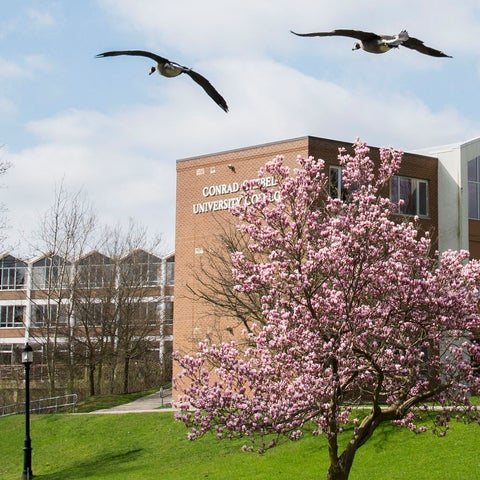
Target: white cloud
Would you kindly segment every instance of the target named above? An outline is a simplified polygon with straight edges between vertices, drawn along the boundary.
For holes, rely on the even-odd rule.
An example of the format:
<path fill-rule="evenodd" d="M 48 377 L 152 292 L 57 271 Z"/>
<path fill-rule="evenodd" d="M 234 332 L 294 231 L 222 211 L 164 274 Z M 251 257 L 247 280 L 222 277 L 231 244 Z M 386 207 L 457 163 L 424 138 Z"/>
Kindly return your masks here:
<path fill-rule="evenodd" d="M 0 113 L 4 119 L 11 118 L 18 113 L 18 109 L 16 103 L 10 94 L 14 89 L 16 84 L 20 79 L 31 78 L 35 75 L 38 70 L 47 68 L 47 64 L 42 56 L 30 56 L 17 61 L 13 61 L 0 56 L 0 86 L 2 87 L 0 95 Z"/>
<path fill-rule="evenodd" d="M 2 80 L 21 77 L 25 74 L 24 69 L 16 62 L 0 57 L 0 80 Z"/>
<path fill-rule="evenodd" d="M 175 161 L 170 159 L 168 163 L 149 154 L 136 152 L 135 129 L 142 125 L 125 124 L 121 116 L 109 118 L 95 112 L 81 111 L 69 111 L 54 117 L 30 123 L 30 129 L 39 139 L 37 146 L 14 153 L 6 152 L 5 158 L 14 165 L 5 178 L 8 188 L 0 191 L 1 198 L 8 206 L 13 238 L 18 238 L 18 232 L 29 232 L 38 228 L 38 220 L 53 202 L 55 186 L 63 182 L 72 191 L 82 190 L 92 202 L 102 222 L 109 224 L 127 221 L 129 217 L 136 218 L 140 222 L 151 227 L 152 231 L 165 234 L 173 248 L 174 210 L 171 205 L 174 195 Z"/>
<path fill-rule="evenodd" d="M 5 117 L 11 117 L 15 115 L 17 110 L 15 105 L 12 101 L 7 98 L 3 97 L 0 97 L 0 115 L 4 116 Z"/>
<path fill-rule="evenodd" d="M 25 13 L 27 17 L 33 25 L 43 28 L 48 28 L 54 26 L 56 23 L 55 19 L 51 12 L 44 10 L 40 10 L 36 8 L 30 7 L 25 8 Z"/>
<path fill-rule="evenodd" d="M 46 56 L 38 54 L 33 55 L 28 55 L 24 57 L 24 64 L 28 71 L 31 77 L 41 71 L 47 71 L 51 70 L 52 66 L 50 60 Z"/>
<path fill-rule="evenodd" d="M 148 68 L 130 58 L 105 60 L 84 72 L 83 92 L 88 91 L 89 110 L 80 102 L 81 91 L 73 91 L 67 106 L 52 107 L 53 115 L 34 114 L 37 120 L 26 123 L 31 145 L 6 154 L 15 166 L 5 179 L 9 187 L 0 196 L 8 196 L 9 213 L 17 230 L 29 230 L 53 200 L 54 185 L 63 179 L 71 189 L 83 188 L 104 222 L 112 223 L 134 217 L 156 232 L 164 232 L 173 248 L 175 189 L 175 163 L 177 159 L 289 138 L 311 135 L 353 142 L 357 135 L 372 145 L 387 146 L 408 150 L 463 140 L 478 135 L 480 123 L 460 114 L 455 102 L 463 92 L 439 92 L 432 102 L 418 94 L 415 82 L 425 82 L 428 90 L 436 90 L 438 81 L 459 66 L 449 59 L 433 59 L 405 49 L 379 56 L 351 51 L 351 39 L 305 39 L 292 36 L 288 30 L 309 31 L 351 27 L 388 33 L 407 28 L 411 34 L 448 53 L 469 56 L 472 38 L 477 38 L 480 21 L 475 0 L 455 3 L 439 0 L 435 17 L 431 15 L 431 1 L 408 0 L 397 5 L 367 1 L 283 0 L 274 3 L 260 0 L 171 1 L 159 0 L 97 0 L 110 19 L 110 27 L 102 31 L 101 41 L 109 43 L 120 38 L 136 39 L 134 45 L 122 44 L 118 48 L 146 48 L 185 64 L 205 75 L 226 99 L 231 109 L 227 115 L 186 75 L 173 79 L 146 75 Z M 0 58 L 0 78 L 17 79 L 29 72 L 52 68 L 42 55 L 13 62 Z M 68 53 L 68 62 L 78 62 L 73 42 Z M 4 109 L 13 108 L 4 100 Z"/>
<path fill-rule="evenodd" d="M 40 71 L 50 70 L 50 64 L 44 55 L 27 55 L 13 61 L 0 56 L 0 82 L 12 81 L 21 78 L 32 78 Z"/>
<path fill-rule="evenodd" d="M 289 30 L 308 31 L 331 30 L 337 28 L 353 28 L 382 33 L 396 33 L 405 28 L 413 35 L 441 49 L 467 53 L 472 51 L 472 38 L 478 38 L 480 33 L 479 8 L 477 0 L 464 0 L 457 2 L 446 0 L 437 1 L 433 10 L 431 0 L 407 0 L 395 5 L 388 2 L 345 0 L 334 2 L 327 0 L 280 0 L 273 2 L 266 0 L 209 0 L 202 2 L 187 0 L 172 2 L 153 0 L 98 0 L 108 14 L 117 20 L 124 29 L 140 32 L 148 38 L 150 44 L 191 54 L 248 53 L 252 55 L 264 52 L 279 52 L 280 48 L 292 52 L 292 40 L 289 36 Z"/>
<path fill-rule="evenodd" d="M 36 146 L 7 156 L 15 166 L 8 176 L 9 189 L 5 192 L 13 201 L 9 201 L 10 213 L 18 229 L 34 221 L 51 203 L 55 186 L 64 178 L 73 190 L 82 188 L 92 201 L 103 221 L 112 223 L 134 217 L 157 233 L 165 233 L 169 246 L 173 247 L 175 191 L 175 163 L 181 158 L 300 136 L 311 135 L 353 142 L 357 135 L 372 145 L 411 149 L 473 137 L 478 127 L 449 110 L 433 111 L 418 99 L 397 93 L 379 95 L 375 89 L 341 87 L 333 82 L 312 77 L 273 61 L 235 59 L 222 62 L 222 70 L 215 75 L 215 81 L 230 102 L 231 112 L 227 115 L 187 76 L 184 81 L 159 78 L 151 93 L 152 105 L 137 104 L 108 115 L 93 111 L 72 110 L 28 124 L 30 130 L 39 139 Z M 216 71 L 217 62 L 203 62 L 202 71 Z M 163 95 L 154 96 L 157 88 Z M 250 80 L 257 75 L 256 82 Z"/>

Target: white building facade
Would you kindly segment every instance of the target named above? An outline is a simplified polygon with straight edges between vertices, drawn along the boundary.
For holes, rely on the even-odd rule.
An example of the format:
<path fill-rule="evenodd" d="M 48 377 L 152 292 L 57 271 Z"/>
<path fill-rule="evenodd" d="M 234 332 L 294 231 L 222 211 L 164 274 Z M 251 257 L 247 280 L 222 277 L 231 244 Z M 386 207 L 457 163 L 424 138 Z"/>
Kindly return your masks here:
<path fill-rule="evenodd" d="M 438 247 L 440 251 L 465 249 L 470 251 L 473 258 L 480 258 L 480 137 L 467 141 L 422 149 L 415 152 L 438 158 L 438 232 L 436 232 L 438 239 Z"/>

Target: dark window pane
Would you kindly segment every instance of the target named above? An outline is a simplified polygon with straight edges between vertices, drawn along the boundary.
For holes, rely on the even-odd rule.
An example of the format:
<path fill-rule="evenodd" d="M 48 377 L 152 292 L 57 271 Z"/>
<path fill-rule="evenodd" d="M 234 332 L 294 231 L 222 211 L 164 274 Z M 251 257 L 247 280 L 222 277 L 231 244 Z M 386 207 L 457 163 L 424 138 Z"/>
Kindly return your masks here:
<path fill-rule="evenodd" d="M 390 181 L 390 199 L 393 203 L 398 204 L 399 200 L 399 190 L 398 186 L 399 182 L 399 177 L 397 176 L 393 176 Z"/>
<path fill-rule="evenodd" d="M 478 159 L 476 158 L 474 159 L 469 161 L 468 164 L 468 180 L 471 181 L 478 181 L 478 171 L 477 167 Z"/>
<path fill-rule="evenodd" d="M 469 188 L 469 218 L 475 219 L 479 219 L 478 202 L 478 189 L 479 183 L 469 182 L 468 186 Z"/>
<path fill-rule="evenodd" d="M 425 182 L 419 182 L 418 188 L 419 190 L 419 205 L 418 214 L 423 216 L 427 216 L 428 214 L 428 198 L 427 183 Z"/>
<path fill-rule="evenodd" d="M 340 173 L 340 169 L 335 167 L 331 167 L 330 170 L 330 196 L 333 198 L 339 198 L 339 185 L 340 179 L 339 177 Z"/>
<path fill-rule="evenodd" d="M 412 215 L 416 213 L 416 199 L 415 197 L 416 193 L 413 187 L 411 179 L 403 177 L 400 177 L 400 199 L 403 200 L 403 204 L 400 210 L 403 213 Z"/>

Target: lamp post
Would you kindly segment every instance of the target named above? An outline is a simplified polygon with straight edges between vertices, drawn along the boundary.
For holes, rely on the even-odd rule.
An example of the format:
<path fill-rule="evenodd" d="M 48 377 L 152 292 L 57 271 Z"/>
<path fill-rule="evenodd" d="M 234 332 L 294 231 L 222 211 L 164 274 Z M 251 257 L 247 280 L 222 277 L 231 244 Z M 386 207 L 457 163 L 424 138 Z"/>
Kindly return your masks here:
<path fill-rule="evenodd" d="M 24 443 L 24 465 L 21 480 L 30 480 L 33 476 L 31 465 L 31 454 L 30 423 L 30 387 L 29 382 L 30 366 L 33 361 L 33 351 L 31 347 L 27 342 L 22 352 L 22 362 L 25 368 L 25 434 L 26 432 Z"/>

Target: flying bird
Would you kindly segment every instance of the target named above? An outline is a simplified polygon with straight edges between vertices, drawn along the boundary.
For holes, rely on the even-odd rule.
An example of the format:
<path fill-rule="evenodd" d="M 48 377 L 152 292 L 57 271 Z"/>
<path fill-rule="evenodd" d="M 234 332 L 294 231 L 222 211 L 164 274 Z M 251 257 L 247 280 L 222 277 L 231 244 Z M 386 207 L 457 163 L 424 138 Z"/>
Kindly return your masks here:
<path fill-rule="evenodd" d="M 453 58 L 440 51 L 424 45 L 424 42 L 416 38 L 410 36 L 406 30 L 401 31 L 398 35 L 384 35 L 357 30 L 343 29 L 339 29 L 328 32 L 303 33 L 290 32 L 298 36 L 311 37 L 342 36 L 354 38 L 360 41 L 354 44 L 353 50 L 362 49 L 370 53 L 378 54 L 387 52 L 393 48 L 397 48 L 401 46 L 415 50 L 423 54 L 436 57 L 444 57 Z"/>
<path fill-rule="evenodd" d="M 152 66 L 150 70 L 149 75 L 153 74 L 156 70 L 161 75 L 169 78 L 178 76 L 183 73 L 187 75 L 204 89 L 207 94 L 226 112 L 228 112 L 228 106 L 225 100 L 207 79 L 198 73 L 191 69 L 171 61 L 163 57 L 147 51 L 137 50 L 127 50 L 123 51 L 111 51 L 98 54 L 95 58 L 100 58 L 124 55 L 147 57 L 157 62 L 156 66 Z"/>

